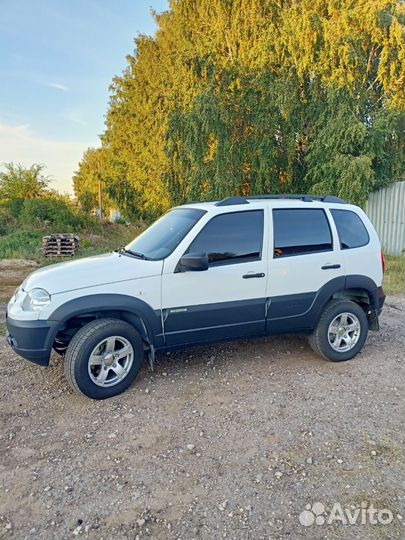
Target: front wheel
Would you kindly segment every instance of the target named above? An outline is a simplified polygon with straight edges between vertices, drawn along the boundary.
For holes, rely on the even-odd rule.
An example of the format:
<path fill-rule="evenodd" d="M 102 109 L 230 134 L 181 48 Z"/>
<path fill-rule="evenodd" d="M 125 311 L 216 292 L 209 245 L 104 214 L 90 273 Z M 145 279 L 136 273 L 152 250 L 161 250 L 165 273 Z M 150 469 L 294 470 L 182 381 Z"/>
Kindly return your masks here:
<path fill-rule="evenodd" d="M 65 358 L 65 374 L 72 387 L 77 391 L 93 399 L 105 399 L 119 394 L 128 388 L 137 375 L 141 367 L 144 355 L 142 338 L 134 327 L 127 322 L 116 319 L 100 319 L 92 321 L 83 327 L 74 335 L 67 348 Z"/>
<path fill-rule="evenodd" d="M 335 362 L 343 361 L 351 359 L 357 355 L 364 345 L 368 332 L 368 321 L 365 313 L 361 306 L 351 301 L 335 299 L 330 301 L 326 306 L 316 327 L 313 333 L 309 338 L 309 342 L 313 350 L 325 358 Z"/>

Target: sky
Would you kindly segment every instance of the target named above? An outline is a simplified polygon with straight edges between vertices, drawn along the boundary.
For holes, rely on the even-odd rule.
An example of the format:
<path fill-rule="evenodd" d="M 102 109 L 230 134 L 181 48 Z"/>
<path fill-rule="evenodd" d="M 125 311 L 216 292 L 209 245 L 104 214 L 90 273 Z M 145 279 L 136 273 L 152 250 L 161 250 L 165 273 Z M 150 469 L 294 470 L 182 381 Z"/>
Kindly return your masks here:
<path fill-rule="evenodd" d="M 139 34 L 153 34 L 156 29 L 151 10 L 161 12 L 168 8 L 168 0 L 0 0 L 0 163 L 16 162 L 26 166 L 41 162 L 47 167 L 46 172 L 52 179 L 51 187 L 64 192 L 72 192 L 72 177 L 85 150 L 90 146 L 99 146 L 99 136 L 103 131 L 109 96 L 109 86 L 114 76 L 121 73 L 126 68 L 126 56 L 134 52 L 134 38 Z"/>

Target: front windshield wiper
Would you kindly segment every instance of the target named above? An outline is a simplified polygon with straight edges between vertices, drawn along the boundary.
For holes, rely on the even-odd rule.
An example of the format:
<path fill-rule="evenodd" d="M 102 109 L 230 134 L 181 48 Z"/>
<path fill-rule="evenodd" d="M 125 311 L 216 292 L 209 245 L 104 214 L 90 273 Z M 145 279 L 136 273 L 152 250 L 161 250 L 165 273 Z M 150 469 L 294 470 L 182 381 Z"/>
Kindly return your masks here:
<path fill-rule="evenodd" d="M 144 260 L 148 260 L 148 259 L 144 254 L 130 250 L 129 250 L 122 246 L 118 250 L 114 250 L 118 253 L 123 253 L 136 258 Z"/>

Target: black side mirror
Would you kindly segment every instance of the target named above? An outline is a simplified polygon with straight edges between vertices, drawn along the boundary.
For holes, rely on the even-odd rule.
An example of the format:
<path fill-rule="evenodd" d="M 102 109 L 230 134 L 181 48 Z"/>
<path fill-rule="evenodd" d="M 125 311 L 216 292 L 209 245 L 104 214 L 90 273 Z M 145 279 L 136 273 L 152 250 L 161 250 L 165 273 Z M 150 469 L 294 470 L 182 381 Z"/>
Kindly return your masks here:
<path fill-rule="evenodd" d="M 184 271 L 203 271 L 207 270 L 209 266 L 208 255 L 204 253 L 204 254 L 189 253 L 184 255 L 180 260 L 181 269 Z"/>

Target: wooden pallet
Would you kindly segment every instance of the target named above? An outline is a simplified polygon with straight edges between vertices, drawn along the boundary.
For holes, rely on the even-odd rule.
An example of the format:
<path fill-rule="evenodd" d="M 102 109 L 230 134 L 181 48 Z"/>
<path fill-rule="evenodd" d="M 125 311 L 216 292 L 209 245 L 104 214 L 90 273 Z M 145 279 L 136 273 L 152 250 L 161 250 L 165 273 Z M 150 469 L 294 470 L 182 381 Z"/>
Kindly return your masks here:
<path fill-rule="evenodd" d="M 71 257 L 75 255 L 79 250 L 81 246 L 80 243 L 80 239 L 78 236 L 68 233 L 63 233 L 61 234 L 56 234 L 50 235 L 43 237 L 42 248 L 42 252 L 45 257 Z"/>

